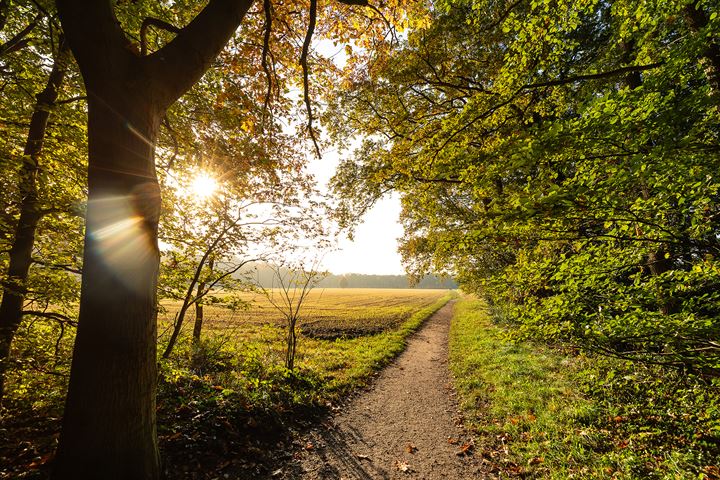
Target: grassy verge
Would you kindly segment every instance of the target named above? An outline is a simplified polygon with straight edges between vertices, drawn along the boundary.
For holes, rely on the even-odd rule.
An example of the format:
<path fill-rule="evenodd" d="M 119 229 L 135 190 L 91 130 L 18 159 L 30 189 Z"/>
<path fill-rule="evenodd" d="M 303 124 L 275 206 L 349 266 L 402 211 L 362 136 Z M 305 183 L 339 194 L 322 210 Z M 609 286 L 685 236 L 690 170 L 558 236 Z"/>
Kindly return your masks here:
<path fill-rule="evenodd" d="M 492 323 L 489 312 L 484 302 L 466 298 L 457 303 L 450 338 L 450 363 L 468 427 L 476 434 L 478 451 L 502 474 L 526 478 L 645 479 L 720 479 L 717 463 L 720 445 L 717 386 L 688 376 L 603 358 L 565 355 L 554 349 L 531 343 L 508 342 L 505 330 Z"/>
<path fill-rule="evenodd" d="M 583 434 L 582 426 L 593 413 L 593 405 L 576 393 L 570 380 L 570 361 L 548 349 L 513 344 L 504 340 L 503 330 L 491 324 L 488 310 L 482 301 L 463 299 L 456 304 L 456 312 L 451 329 L 450 352 L 450 365 L 468 424 L 479 439 L 478 451 L 490 459 L 496 467 L 506 473 L 522 475 L 550 475 L 554 478 L 562 478 L 584 469 L 599 473 L 588 457 L 584 444 L 590 440 Z"/>

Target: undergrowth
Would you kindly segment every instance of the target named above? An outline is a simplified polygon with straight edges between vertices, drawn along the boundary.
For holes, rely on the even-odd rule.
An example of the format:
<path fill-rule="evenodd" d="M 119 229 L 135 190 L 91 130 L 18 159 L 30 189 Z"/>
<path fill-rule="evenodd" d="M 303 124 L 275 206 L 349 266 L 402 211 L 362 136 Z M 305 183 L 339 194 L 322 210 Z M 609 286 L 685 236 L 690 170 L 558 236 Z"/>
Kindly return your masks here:
<path fill-rule="evenodd" d="M 451 367 L 468 425 L 477 437 L 477 453 L 484 456 L 497 472 L 518 477 L 564 479 L 576 478 L 599 479 L 716 479 L 720 477 L 717 461 L 720 456 L 720 393 L 717 383 L 682 372 L 558 350 L 548 346 L 510 341 L 506 331 L 493 323 L 489 310 L 483 301 L 466 298 L 457 303 L 451 333 L 450 347 Z"/>

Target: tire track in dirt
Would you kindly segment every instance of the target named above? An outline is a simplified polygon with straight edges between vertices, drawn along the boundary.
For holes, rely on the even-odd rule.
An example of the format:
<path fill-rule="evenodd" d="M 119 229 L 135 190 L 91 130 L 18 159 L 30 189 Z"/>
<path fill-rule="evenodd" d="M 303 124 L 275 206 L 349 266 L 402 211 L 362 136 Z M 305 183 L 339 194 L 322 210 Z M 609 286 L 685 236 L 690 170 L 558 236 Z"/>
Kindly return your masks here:
<path fill-rule="evenodd" d="M 477 479 L 490 478 L 480 459 L 471 455 L 459 455 L 463 445 L 470 443 L 470 437 L 462 428 L 447 363 L 449 326 L 453 311 L 452 301 L 429 318 L 420 331 L 409 338 L 407 348 L 395 362 L 382 371 L 370 389 L 353 398 L 341 411 L 304 437 L 301 442 L 305 447 L 298 451 L 290 465 L 275 473 L 275 478 L 317 480 L 434 479 Z"/>

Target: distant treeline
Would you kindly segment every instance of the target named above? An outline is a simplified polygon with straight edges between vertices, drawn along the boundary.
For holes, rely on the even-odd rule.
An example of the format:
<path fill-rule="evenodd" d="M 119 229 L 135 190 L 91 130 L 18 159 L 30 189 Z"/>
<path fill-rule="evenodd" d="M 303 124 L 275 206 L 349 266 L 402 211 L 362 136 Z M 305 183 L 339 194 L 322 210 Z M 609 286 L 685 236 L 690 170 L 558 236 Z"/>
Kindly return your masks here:
<path fill-rule="evenodd" d="M 409 278 L 405 275 L 373 275 L 350 273 L 337 275 L 333 274 L 328 275 L 319 282 L 318 287 L 323 288 L 408 288 L 431 289 L 457 289 L 457 284 L 454 279 L 441 277 L 434 275 L 428 275 L 417 284 L 411 287 Z M 269 266 L 255 263 L 252 267 L 252 273 L 250 273 L 254 278 L 254 283 L 266 288 L 270 288 L 277 285 L 273 283 L 274 277 L 274 272 Z"/>
<path fill-rule="evenodd" d="M 318 286 L 326 288 L 409 288 L 432 289 L 453 289 L 457 288 L 457 284 L 453 279 L 447 278 L 443 278 L 433 275 L 429 275 L 423 278 L 418 284 L 411 287 L 408 276 L 403 275 L 372 275 L 358 274 L 350 273 L 352 274 L 334 275 L 330 275 L 321 281 Z"/>

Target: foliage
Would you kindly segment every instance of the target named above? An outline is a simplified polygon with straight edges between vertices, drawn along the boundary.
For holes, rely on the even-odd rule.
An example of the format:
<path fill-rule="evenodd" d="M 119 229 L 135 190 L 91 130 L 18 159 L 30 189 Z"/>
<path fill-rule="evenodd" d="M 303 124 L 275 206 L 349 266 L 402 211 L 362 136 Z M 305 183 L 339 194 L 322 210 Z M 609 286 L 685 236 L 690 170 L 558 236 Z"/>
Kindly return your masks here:
<path fill-rule="evenodd" d="M 4 393 L 4 375 L 7 367 L 10 377 L 23 378 L 17 388 L 26 388 L 30 371 L 17 370 L 29 367 L 36 376 L 56 375 L 65 368 L 56 353 L 54 360 L 40 349 L 37 355 L 31 355 L 38 331 L 45 331 L 58 338 L 58 351 L 65 331 L 74 325 L 82 251 L 78 235 L 83 229 L 83 207 L 78 203 L 85 194 L 84 161 L 86 146 L 83 136 L 85 111 L 79 76 L 59 33 L 53 6 L 42 2 L 2 2 L 3 20 L 0 29 L 0 75 L 2 79 L 0 127 L 3 133 L 0 143 L 0 187 L 3 192 L 0 222 L 0 281 L 3 289 L 0 328 L 0 398 Z M 17 332 L 21 343 L 13 348 L 13 340 Z"/>
<path fill-rule="evenodd" d="M 368 69 L 348 78 L 329 118 L 341 142 L 355 129 L 369 137 L 335 177 L 335 189 L 346 198 L 344 221 L 349 221 L 390 188 L 402 192 L 405 235 L 401 247 L 408 270 L 419 276 L 430 270 L 455 274 L 465 290 L 484 293 L 521 336 L 567 342 L 618 357 L 711 375 L 720 372 L 718 272 L 718 109 L 714 55 L 720 19 L 713 2 L 489 2 L 471 0 L 440 2 L 428 26 L 411 31 L 406 41 Z"/>

